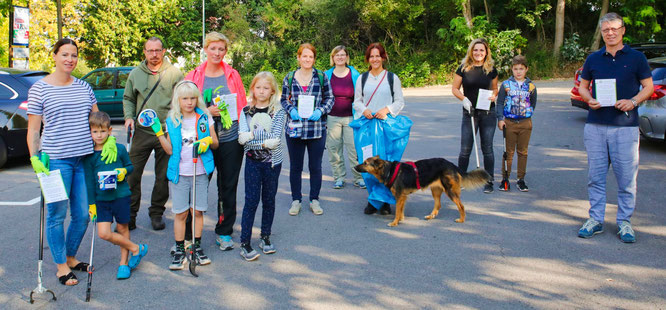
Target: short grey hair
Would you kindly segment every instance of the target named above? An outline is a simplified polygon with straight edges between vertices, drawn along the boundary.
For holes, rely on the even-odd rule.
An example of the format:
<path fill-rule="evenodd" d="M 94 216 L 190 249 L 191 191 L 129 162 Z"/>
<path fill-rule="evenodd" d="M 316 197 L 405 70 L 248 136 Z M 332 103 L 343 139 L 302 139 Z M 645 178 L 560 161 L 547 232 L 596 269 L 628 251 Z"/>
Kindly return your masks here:
<path fill-rule="evenodd" d="M 616 21 L 620 21 L 621 23 L 621 27 L 624 27 L 624 22 L 621 16 L 618 14 L 614 12 L 610 12 L 601 17 L 598 25 L 600 29 L 602 25 L 602 24 L 608 22 Z"/>
<path fill-rule="evenodd" d="M 156 42 L 154 41 L 160 42 L 161 46 L 162 45 L 163 50 L 164 48 L 164 43 L 162 39 L 156 36 L 153 36 L 146 40 L 146 42 L 144 44 L 144 50 L 146 45 L 149 42 Z"/>

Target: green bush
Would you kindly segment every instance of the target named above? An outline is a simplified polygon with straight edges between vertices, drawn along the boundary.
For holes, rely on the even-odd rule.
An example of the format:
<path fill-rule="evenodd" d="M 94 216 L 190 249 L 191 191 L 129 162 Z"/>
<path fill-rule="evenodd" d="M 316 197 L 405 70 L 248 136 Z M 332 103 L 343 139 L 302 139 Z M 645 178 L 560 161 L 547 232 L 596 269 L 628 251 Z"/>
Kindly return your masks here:
<path fill-rule="evenodd" d="M 571 37 L 565 39 L 563 44 L 560 49 L 561 55 L 563 60 L 569 63 L 585 60 L 586 48 L 582 47 L 580 43 L 580 37 L 577 33 L 573 33 Z"/>

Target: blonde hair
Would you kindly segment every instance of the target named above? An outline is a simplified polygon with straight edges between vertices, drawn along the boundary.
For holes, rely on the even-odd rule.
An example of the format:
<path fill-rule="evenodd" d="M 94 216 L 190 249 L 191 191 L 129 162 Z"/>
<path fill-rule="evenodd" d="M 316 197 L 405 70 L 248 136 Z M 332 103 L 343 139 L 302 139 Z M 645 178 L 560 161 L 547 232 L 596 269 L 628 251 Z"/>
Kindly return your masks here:
<path fill-rule="evenodd" d="M 203 44 L 204 49 L 208 47 L 210 43 L 217 42 L 221 41 L 225 43 L 225 48 L 229 49 L 230 42 L 228 38 L 224 35 L 220 33 L 216 32 L 209 32 L 205 37 L 204 42 L 204 46 Z"/>
<path fill-rule="evenodd" d="M 277 81 L 272 73 L 267 71 L 263 71 L 256 74 L 253 79 L 249 87 L 250 91 L 250 99 L 248 103 L 251 110 L 255 108 L 256 103 L 256 99 L 253 91 L 254 87 L 259 80 L 264 79 L 268 81 L 271 87 L 274 92 L 271 96 L 269 100 L 268 113 L 271 115 L 275 115 L 282 107 L 280 103 L 280 90 L 278 87 Z"/>
<path fill-rule="evenodd" d="M 473 50 L 475 45 L 479 44 L 483 45 L 486 51 L 486 55 L 483 64 L 483 70 L 485 74 L 489 74 L 493 70 L 494 62 L 492 59 L 491 52 L 488 44 L 486 40 L 482 38 L 478 38 L 473 40 L 470 44 L 466 55 L 462 61 L 463 71 L 466 72 L 472 69 L 474 65 Z"/>
<path fill-rule="evenodd" d="M 346 65 L 350 65 L 349 64 L 350 59 L 349 54 L 345 46 L 343 45 L 339 45 L 335 47 L 334 47 L 330 54 L 330 65 L 333 66 L 335 65 L 334 60 L 334 56 L 339 52 L 343 50 L 344 50 L 347 56 L 346 63 Z"/>
<path fill-rule="evenodd" d="M 179 126 L 181 122 L 182 116 L 179 99 L 183 97 L 187 97 L 192 96 L 198 98 L 196 107 L 200 109 L 207 115 L 209 119 L 212 117 L 207 109 L 200 92 L 197 86 L 194 82 L 187 80 L 182 80 L 174 87 L 172 100 L 171 101 L 171 108 L 168 114 L 175 126 Z"/>

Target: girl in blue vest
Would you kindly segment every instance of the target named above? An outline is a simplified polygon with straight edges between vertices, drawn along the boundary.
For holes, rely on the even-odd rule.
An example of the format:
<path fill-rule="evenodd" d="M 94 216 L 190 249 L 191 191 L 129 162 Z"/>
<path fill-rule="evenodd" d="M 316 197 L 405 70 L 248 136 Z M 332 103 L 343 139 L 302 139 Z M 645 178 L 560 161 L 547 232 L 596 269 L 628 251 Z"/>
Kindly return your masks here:
<path fill-rule="evenodd" d="M 191 192 L 194 176 L 193 148 L 196 147 L 200 159 L 196 163 L 196 210 L 195 215 L 196 225 L 194 249 L 194 254 L 202 265 L 210 264 L 210 260 L 204 253 L 200 245 L 203 225 L 203 212 L 207 210 L 208 177 L 214 170 L 214 160 L 210 146 L 215 150 L 218 146 L 218 140 L 214 128 L 214 123 L 204 103 L 200 93 L 195 83 L 185 80 L 178 83 L 174 88 L 171 106 L 166 123 L 167 129 L 164 133 L 158 120 L 151 126 L 166 153 L 170 155 L 167 168 L 167 177 L 169 184 L 172 202 L 172 211 L 175 215 L 174 224 L 174 234 L 176 246 L 169 269 L 174 270 L 182 270 L 186 262 L 184 239 Z"/>

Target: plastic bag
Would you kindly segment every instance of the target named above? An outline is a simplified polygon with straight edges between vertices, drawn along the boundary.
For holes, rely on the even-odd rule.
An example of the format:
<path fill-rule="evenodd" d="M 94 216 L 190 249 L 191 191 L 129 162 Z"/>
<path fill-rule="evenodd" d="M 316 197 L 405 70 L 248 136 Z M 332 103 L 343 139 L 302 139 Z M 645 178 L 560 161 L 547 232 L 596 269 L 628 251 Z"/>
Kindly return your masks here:
<path fill-rule="evenodd" d="M 370 119 L 363 117 L 355 120 L 348 125 L 354 129 L 354 140 L 359 162 L 360 165 L 363 161 L 364 148 L 366 154 L 372 153 L 372 156 L 379 155 L 380 158 L 389 161 L 400 161 L 408 143 L 410 131 L 413 122 L 405 116 L 400 115 L 396 117 L 390 115 L 384 120 L 380 120 L 376 118 Z M 375 208 L 379 209 L 383 203 L 395 204 L 395 199 L 389 189 L 369 173 L 361 173 L 366 184 L 369 195 L 368 200 Z"/>

